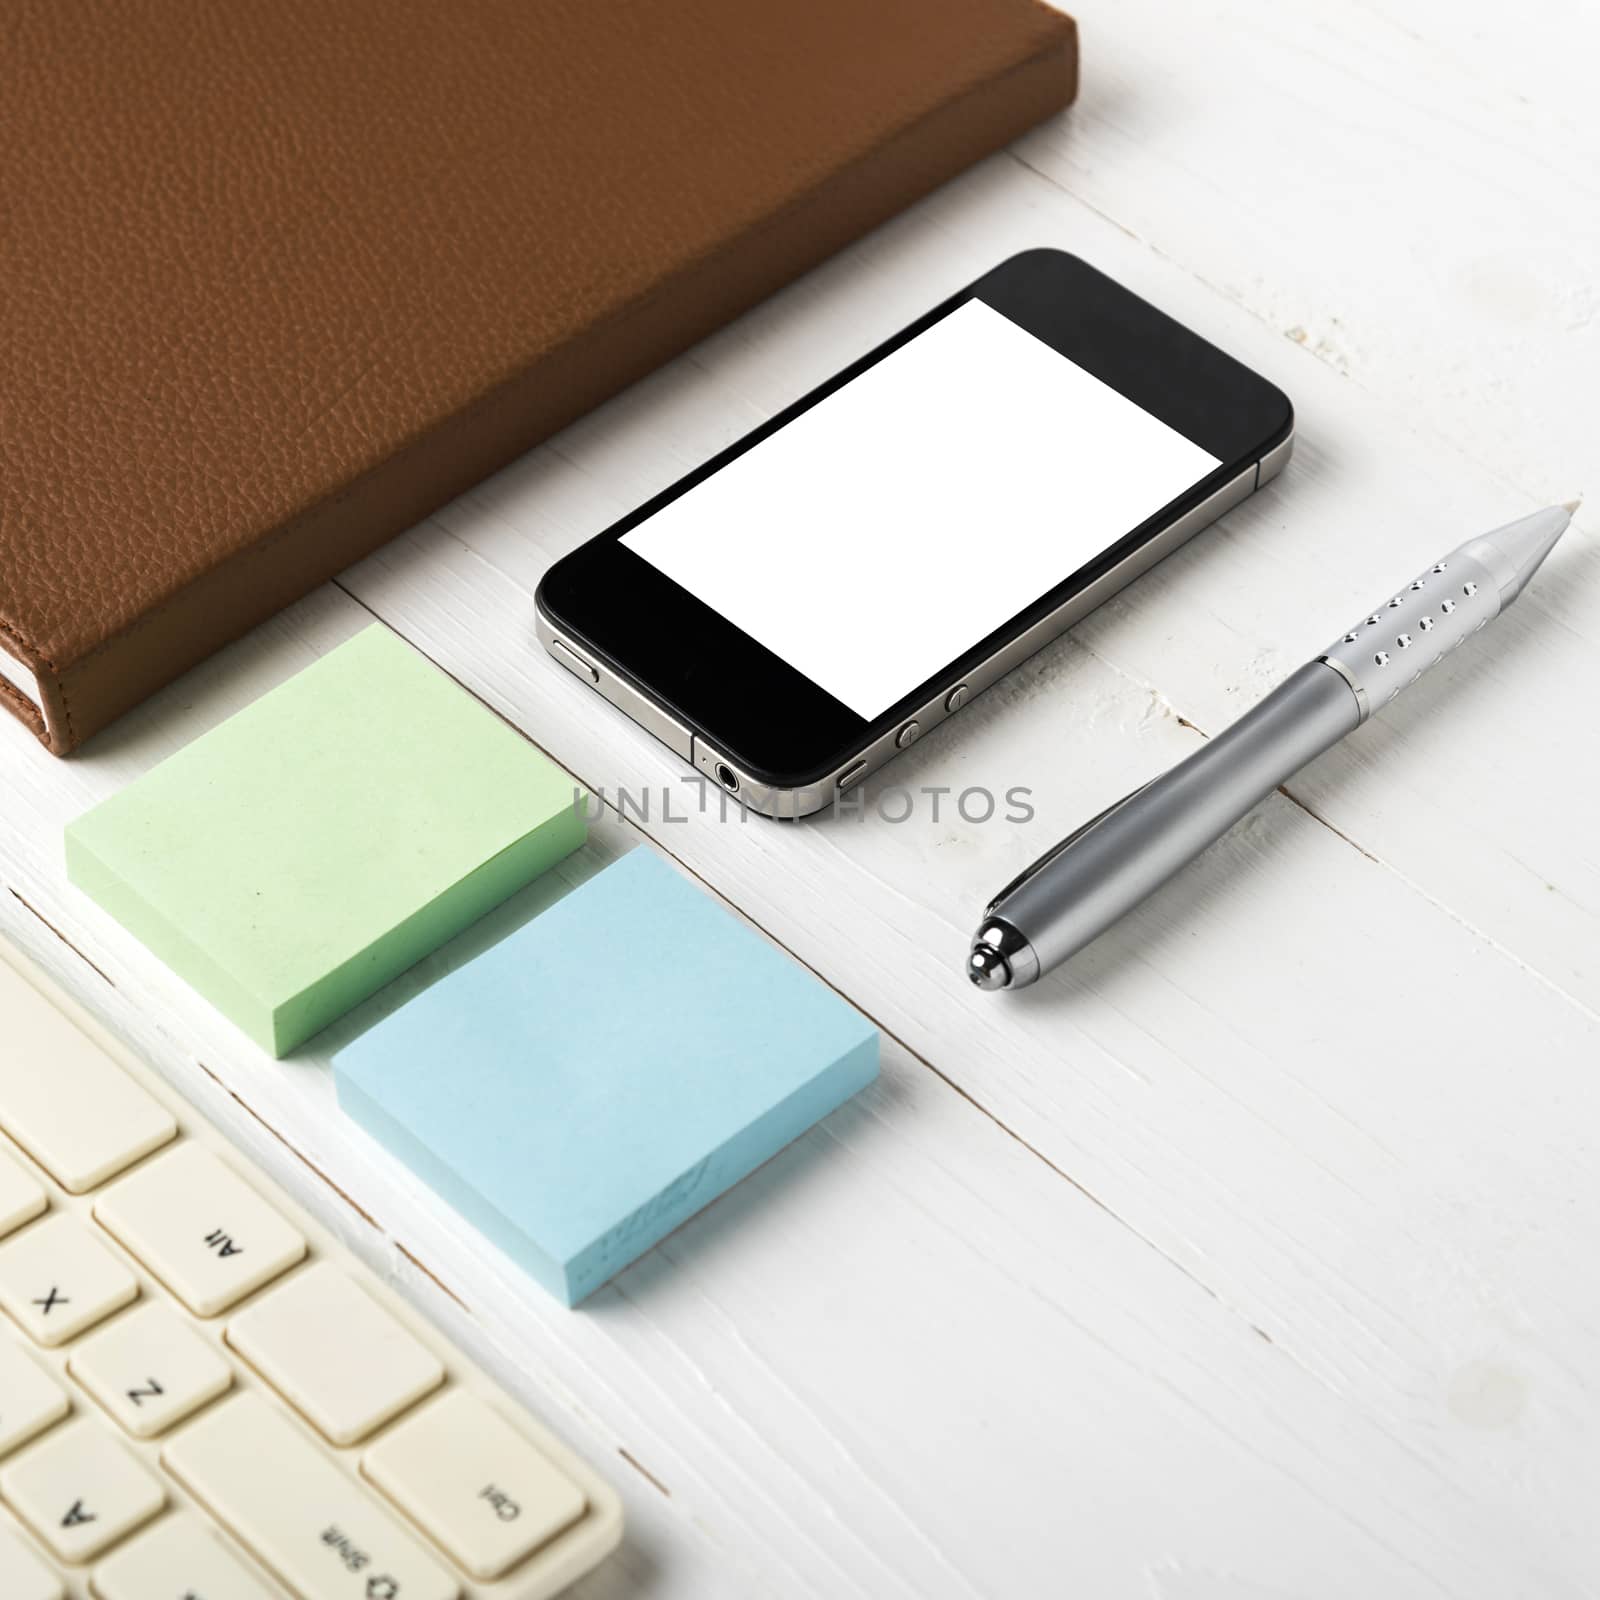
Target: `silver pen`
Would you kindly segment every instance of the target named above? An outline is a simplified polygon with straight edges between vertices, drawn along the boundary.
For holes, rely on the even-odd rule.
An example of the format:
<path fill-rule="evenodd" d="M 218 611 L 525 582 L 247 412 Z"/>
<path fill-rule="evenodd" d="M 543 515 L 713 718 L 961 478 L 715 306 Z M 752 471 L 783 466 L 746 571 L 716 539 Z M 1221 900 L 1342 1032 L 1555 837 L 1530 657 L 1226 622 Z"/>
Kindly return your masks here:
<path fill-rule="evenodd" d="M 968 957 L 967 976 L 984 991 L 1023 987 L 1076 953 L 1188 863 L 1302 767 L 1344 737 L 1512 603 L 1567 528 L 1578 501 L 1542 510 L 1463 544 L 1373 611 L 1204 747 L 1080 827 L 1002 891 L 988 907 Z"/>

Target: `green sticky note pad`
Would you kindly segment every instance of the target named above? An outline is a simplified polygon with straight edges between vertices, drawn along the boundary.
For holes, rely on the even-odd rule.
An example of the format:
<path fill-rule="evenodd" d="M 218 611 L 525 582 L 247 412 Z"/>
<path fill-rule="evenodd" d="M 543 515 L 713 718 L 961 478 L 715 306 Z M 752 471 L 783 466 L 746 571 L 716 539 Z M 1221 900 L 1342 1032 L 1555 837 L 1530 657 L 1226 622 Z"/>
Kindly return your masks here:
<path fill-rule="evenodd" d="M 72 823 L 65 832 L 68 876 L 209 1001 L 275 1056 L 293 1049 L 583 843 L 587 826 L 570 777 L 387 629 L 375 625 Z"/>

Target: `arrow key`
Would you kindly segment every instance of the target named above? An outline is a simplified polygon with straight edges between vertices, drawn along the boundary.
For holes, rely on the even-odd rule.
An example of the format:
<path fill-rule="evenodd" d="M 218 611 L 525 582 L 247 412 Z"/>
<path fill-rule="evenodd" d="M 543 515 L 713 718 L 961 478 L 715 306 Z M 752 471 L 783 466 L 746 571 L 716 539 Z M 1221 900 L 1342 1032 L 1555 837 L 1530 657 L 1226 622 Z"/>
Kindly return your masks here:
<path fill-rule="evenodd" d="M 0 1494 L 55 1556 L 69 1564 L 91 1559 L 160 1512 L 167 1498 L 159 1482 L 131 1453 L 99 1424 L 83 1419 L 67 1423 L 0 1470 Z"/>

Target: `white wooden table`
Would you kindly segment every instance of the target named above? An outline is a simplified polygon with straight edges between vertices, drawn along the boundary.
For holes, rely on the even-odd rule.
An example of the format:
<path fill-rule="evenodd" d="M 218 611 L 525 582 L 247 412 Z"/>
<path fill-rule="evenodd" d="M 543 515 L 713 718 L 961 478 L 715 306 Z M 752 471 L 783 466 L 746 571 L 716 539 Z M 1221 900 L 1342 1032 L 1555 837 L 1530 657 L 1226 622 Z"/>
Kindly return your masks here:
<path fill-rule="evenodd" d="M 1600 518 L 1591 506 L 1511 616 L 1287 789 L 1074 964 L 1019 997 L 980 996 L 959 973 L 967 937 L 988 894 L 1057 835 L 1215 732 L 1383 590 L 1466 534 L 1600 484 L 1600 121 L 1593 84 L 1600 16 L 1592 2 L 1083 0 L 1082 102 L 186 678 L 66 764 L 46 759 L 19 728 L 0 730 L 0 928 L 32 951 L 620 1484 L 632 1522 L 626 1548 L 580 1589 L 584 1596 L 1205 1600 L 1600 1595 Z M 1075 250 L 1272 377 L 1297 403 L 1300 447 L 1286 475 L 894 764 L 881 783 L 1032 788 L 1030 825 L 912 822 L 602 821 L 566 881 L 641 843 L 664 851 L 877 1021 L 884 1038 L 882 1080 L 572 1314 L 553 1304 L 339 1117 L 323 1048 L 280 1065 L 265 1058 L 63 880 L 62 824 L 378 616 L 592 786 L 674 784 L 678 763 L 536 651 L 530 599 L 547 563 L 1003 255 L 1040 242 Z"/>

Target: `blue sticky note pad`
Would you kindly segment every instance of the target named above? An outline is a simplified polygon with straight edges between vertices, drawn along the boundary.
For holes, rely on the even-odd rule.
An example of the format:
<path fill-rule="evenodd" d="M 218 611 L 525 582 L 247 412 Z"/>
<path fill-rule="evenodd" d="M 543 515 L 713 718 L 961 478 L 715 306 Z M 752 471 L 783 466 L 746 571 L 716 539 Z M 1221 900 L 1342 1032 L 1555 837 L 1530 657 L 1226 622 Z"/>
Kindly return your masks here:
<path fill-rule="evenodd" d="M 878 1032 L 827 987 L 724 910 L 653 852 L 638 848 L 492 948 L 439 981 L 334 1057 L 339 1098 L 344 1109 L 556 1296 L 574 1305 L 874 1078 L 878 1069 Z"/>

